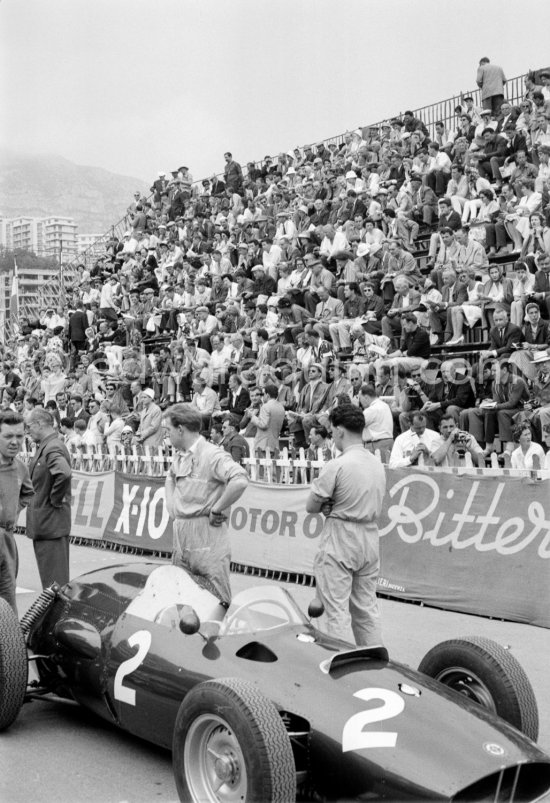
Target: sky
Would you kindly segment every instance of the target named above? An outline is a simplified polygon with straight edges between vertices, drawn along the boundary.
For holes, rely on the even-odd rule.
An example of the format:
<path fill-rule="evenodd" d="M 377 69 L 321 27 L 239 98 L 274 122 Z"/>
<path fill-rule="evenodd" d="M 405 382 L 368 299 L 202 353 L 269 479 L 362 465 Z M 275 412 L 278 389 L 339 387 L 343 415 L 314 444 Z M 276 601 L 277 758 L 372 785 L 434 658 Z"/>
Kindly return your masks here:
<path fill-rule="evenodd" d="M 521 0 L 521 4 L 500 0 L 243 0 L 0 0 L 0 144 L 19 153 L 53 153 L 84 165 L 91 165 L 148 181 L 185 163 L 196 180 L 223 170 L 223 153 L 228 150 L 242 164 L 309 143 L 475 88 L 475 72 L 480 58 L 486 55 L 511 78 L 535 67 L 550 66 L 550 3 L 546 0 Z"/>

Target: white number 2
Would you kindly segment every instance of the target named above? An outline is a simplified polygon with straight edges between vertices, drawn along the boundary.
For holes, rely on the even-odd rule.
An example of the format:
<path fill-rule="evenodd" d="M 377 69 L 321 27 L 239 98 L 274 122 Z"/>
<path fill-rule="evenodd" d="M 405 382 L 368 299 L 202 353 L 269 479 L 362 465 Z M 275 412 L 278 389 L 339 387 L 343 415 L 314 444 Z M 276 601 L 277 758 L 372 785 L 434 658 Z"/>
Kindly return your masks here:
<path fill-rule="evenodd" d="M 114 695 L 115 699 L 133 706 L 135 706 L 135 702 L 136 694 L 134 690 L 124 686 L 123 681 L 125 677 L 135 671 L 143 661 L 150 647 L 152 638 L 150 631 L 142 630 L 132 634 L 128 640 L 128 644 L 132 647 L 138 645 L 138 650 L 136 654 L 121 663 L 116 673 L 114 681 Z"/>
<path fill-rule="evenodd" d="M 354 750 L 381 747 L 394 747 L 397 739 L 397 732 L 382 731 L 366 732 L 362 730 L 366 725 L 392 718 L 398 715 L 404 710 L 405 702 L 403 698 L 395 692 L 381 688 L 368 688 L 357 691 L 354 696 L 365 701 L 376 700 L 381 700 L 383 705 L 355 714 L 345 723 L 342 736 L 342 748 L 343 752 Z"/>

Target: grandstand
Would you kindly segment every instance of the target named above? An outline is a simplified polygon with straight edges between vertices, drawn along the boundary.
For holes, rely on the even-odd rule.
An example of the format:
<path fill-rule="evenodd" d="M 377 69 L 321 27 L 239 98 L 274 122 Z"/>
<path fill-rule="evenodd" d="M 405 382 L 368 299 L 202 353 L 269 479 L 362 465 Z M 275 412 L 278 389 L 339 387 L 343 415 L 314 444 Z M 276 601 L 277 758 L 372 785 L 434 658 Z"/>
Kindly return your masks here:
<path fill-rule="evenodd" d="M 60 301 L 68 307 L 61 329 L 63 371 L 73 373 L 83 352 L 98 367 L 89 384 L 90 395 L 105 394 L 105 372 L 123 386 L 125 403 L 132 406 L 131 375 L 125 372 L 123 349 L 141 350 L 140 385 L 152 387 L 158 403 L 205 396 L 198 380 L 216 397 L 204 420 L 209 433 L 219 409 L 231 409 L 230 376 L 236 375 L 246 390 L 275 382 L 287 413 L 288 444 L 307 447 L 311 431 L 326 425 L 341 377 L 341 393 L 358 403 L 361 383 L 382 385 L 387 369 L 394 383 L 379 394 L 391 405 L 395 427 L 388 440 L 408 426 L 415 407 L 402 403 L 411 372 L 421 368 L 430 427 L 438 428 L 442 413 L 450 406 L 457 416 L 475 405 L 450 403 L 450 387 L 463 373 L 472 393 L 485 393 L 484 364 L 488 359 L 511 364 L 511 384 L 497 372 L 494 388 L 508 396 L 512 385 L 523 392 L 513 412 L 524 413 L 525 402 L 546 405 L 538 377 L 549 342 L 550 288 L 545 290 L 545 258 L 550 248 L 549 207 L 550 99 L 545 69 L 508 80 L 503 107 L 484 111 L 478 89 L 377 122 L 241 167 L 230 160 L 224 175 L 192 182 L 185 167 L 152 181 L 151 196 L 133 201 L 119 221 L 59 276 L 43 284 L 32 304 L 44 309 Z M 511 421 L 499 412 L 460 418 L 489 454 L 504 443 L 512 445 Z M 308 368 L 320 363 L 325 394 L 315 406 Z M 81 303 L 89 325 L 85 336 L 74 337 L 68 323 Z M 21 298 L 21 316 L 31 320 L 26 336 L 37 329 L 36 311 Z M 532 434 L 546 445 L 545 415 L 536 415 Z M 452 379 L 438 373 L 442 362 L 456 361 Z M 540 325 L 526 319 L 529 302 L 539 309 Z M 20 359 L 30 359 L 28 347 L 20 346 Z M 517 262 L 525 262 L 525 273 L 516 275 Z M 493 325 L 504 315 L 502 327 Z"/>

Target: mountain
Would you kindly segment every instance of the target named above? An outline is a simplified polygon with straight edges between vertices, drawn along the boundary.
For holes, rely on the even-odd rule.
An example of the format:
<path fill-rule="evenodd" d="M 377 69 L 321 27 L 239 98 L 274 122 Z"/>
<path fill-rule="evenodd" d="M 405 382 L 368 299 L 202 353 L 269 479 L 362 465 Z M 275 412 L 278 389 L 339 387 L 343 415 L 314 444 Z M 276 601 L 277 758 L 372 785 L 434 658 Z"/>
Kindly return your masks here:
<path fill-rule="evenodd" d="M 58 215 L 75 218 L 79 234 L 102 234 L 122 218 L 133 199 L 133 194 L 137 189 L 148 196 L 149 190 L 143 180 L 116 174 L 100 168 L 78 165 L 60 156 L 50 154 L 30 155 L 17 153 L 0 148 L 0 215 L 9 218 L 22 216 L 43 217 Z"/>

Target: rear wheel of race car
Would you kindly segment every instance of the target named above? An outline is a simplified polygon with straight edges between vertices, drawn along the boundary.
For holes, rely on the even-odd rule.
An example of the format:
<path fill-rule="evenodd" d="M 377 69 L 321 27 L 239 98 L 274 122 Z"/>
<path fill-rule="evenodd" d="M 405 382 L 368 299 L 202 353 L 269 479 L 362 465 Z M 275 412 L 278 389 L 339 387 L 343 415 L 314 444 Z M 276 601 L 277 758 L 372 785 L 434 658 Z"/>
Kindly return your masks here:
<path fill-rule="evenodd" d="M 253 803 L 288 803 L 296 798 L 296 777 L 294 760 L 289 737 L 277 709 L 252 683 L 232 678 L 205 681 L 192 689 L 181 703 L 175 726 L 173 741 L 173 763 L 175 779 L 180 800 L 204 803 L 210 801 Z"/>
<path fill-rule="evenodd" d="M 532 687 L 523 669 L 515 657 L 494 641 L 481 637 L 472 636 L 442 642 L 431 649 L 421 661 L 419 671 L 435 679 L 504 719 L 533 740 L 537 739 L 539 726 L 537 704 Z"/>
<path fill-rule="evenodd" d="M 5 730 L 15 721 L 23 704 L 26 690 L 28 669 L 26 647 L 24 637 L 17 616 L 12 608 L 5 600 L 0 598 L 0 731 Z"/>

